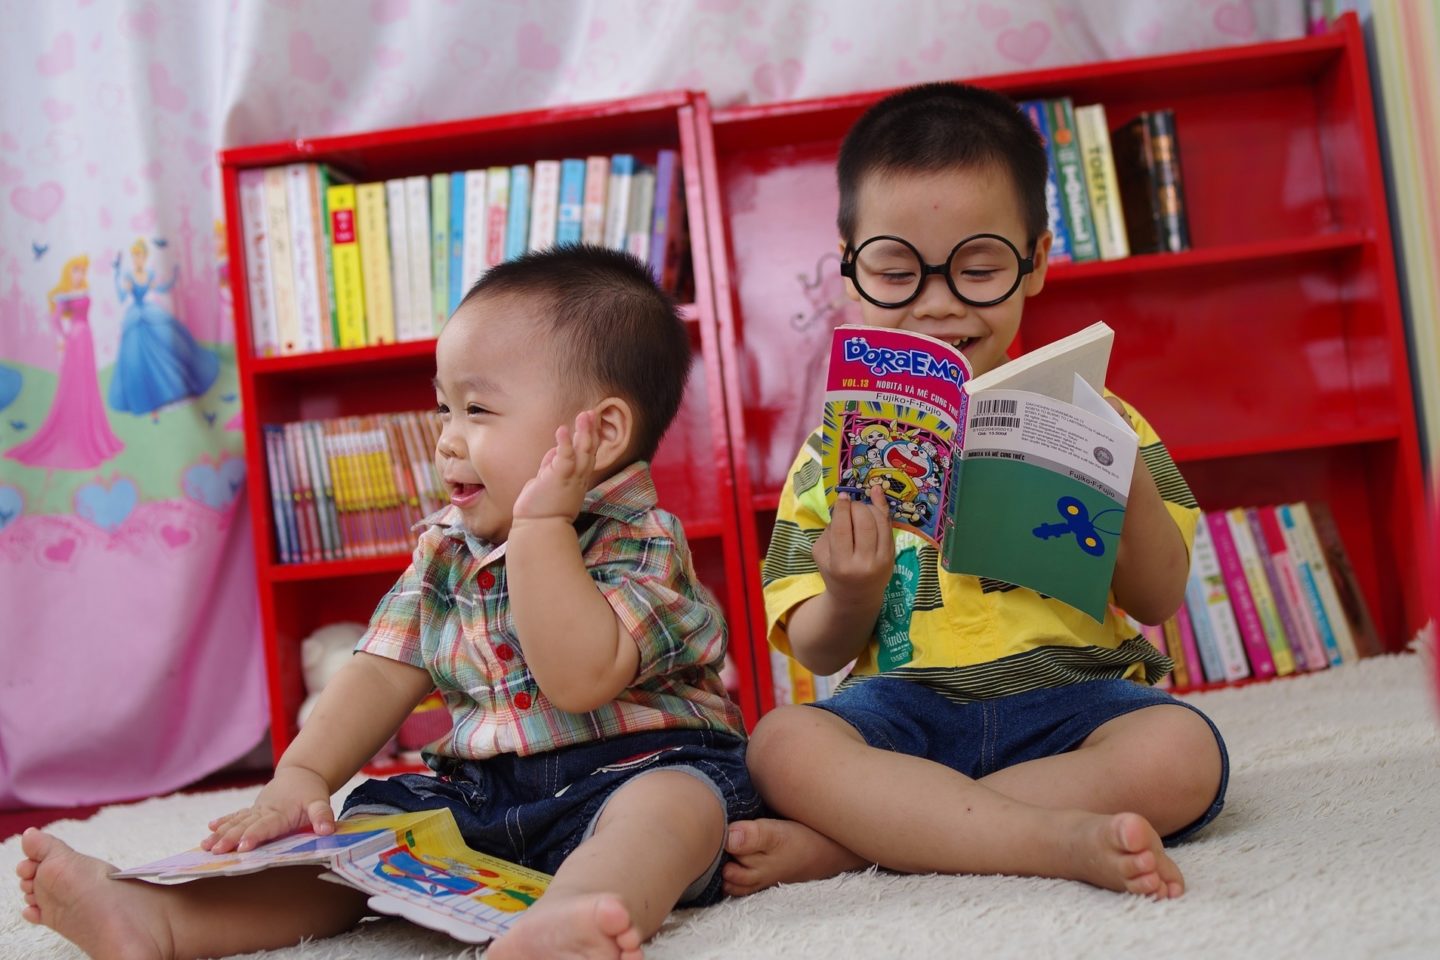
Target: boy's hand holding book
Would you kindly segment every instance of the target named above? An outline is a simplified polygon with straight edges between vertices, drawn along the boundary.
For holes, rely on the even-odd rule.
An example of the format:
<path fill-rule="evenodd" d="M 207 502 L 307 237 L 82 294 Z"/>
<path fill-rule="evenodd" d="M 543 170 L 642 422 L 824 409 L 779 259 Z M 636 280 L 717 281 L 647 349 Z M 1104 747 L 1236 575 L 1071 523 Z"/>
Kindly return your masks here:
<path fill-rule="evenodd" d="M 877 611 L 894 565 L 894 547 L 888 508 L 884 493 L 873 485 L 869 490 L 869 502 L 857 501 L 843 493 L 837 497 L 829 524 L 814 544 L 813 555 L 828 592 L 838 601 L 862 607 L 872 602 Z"/>

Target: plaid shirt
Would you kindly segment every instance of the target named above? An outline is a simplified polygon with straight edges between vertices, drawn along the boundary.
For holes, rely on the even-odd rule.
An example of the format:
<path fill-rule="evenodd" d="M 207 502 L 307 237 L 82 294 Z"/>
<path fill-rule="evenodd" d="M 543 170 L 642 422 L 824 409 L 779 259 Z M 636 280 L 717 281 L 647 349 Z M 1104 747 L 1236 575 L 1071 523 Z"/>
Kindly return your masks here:
<path fill-rule="evenodd" d="M 647 464 L 632 464 L 588 493 L 576 524 L 583 559 L 595 583 L 639 648 L 639 668 L 634 682 L 609 704 L 584 714 L 563 712 L 549 701 L 528 669 L 509 601 L 503 546 L 478 539 L 465 530 L 457 507 L 446 507 L 425 519 L 411 565 L 381 601 L 356 649 L 423 668 L 432 676 L 451 713 L 452 731 L 425 749 L 425 755 L 479 760 L 504 753 L 528 755 L 623 734 L 677 728 L 703 728 L 744 735 L 742 720 L 719 678 L 726 645 L 725 621 L 712 596 L 697 579 L 679 520 L 656 507 L 656 494 Z"/>

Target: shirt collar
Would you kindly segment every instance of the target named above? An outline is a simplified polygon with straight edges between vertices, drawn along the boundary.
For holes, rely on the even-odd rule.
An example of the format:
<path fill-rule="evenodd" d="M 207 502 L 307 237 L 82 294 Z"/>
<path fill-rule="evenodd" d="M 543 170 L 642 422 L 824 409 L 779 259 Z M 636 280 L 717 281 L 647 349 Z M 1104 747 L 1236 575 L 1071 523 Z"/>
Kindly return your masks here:
<path fill-rule="evenodd" d="M 582 516 L 586 514 L 614 519 L 624 522 L 633 522 L 657 506 L 657 495 L 648 462 L 638 460 L 602 482 L 587 492 L 580 511 Z M 432 526 L 444 527 L 444 535 L 458 541 L 464 541 L 474 556 L 485 557 L 495 551 L 497 545 L 469 533 L 464 527 L 459 508 L 448 504 L 412 526 L 412 530 L 423 530 Z"/>

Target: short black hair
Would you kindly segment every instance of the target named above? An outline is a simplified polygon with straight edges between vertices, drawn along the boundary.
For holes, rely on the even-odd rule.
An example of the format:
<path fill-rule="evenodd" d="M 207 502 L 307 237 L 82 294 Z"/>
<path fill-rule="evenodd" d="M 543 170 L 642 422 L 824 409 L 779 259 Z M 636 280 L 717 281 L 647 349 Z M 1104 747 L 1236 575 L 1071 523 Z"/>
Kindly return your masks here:
<path fill-rule="evenodd" d="M 631 401 L 636 420 L 632 451 L 636 459 L 651 460 L 681 404 L 691 360 L 690 340 L 674 300 L 658 287 L 648 267 L 629 253 L 592 245 L 568 244 L 527 253 L 494 266 L 469 289 L 460 305 L 478 297 L 516 296 L 536 299 L 542 304 L 541 314 L 549 318 L 555 365 L 562 376 L 575 376 L 574 388 L 596 388 Z"/>
<path fill-rule="evenodd" d="M 1016 189 L 1029 242 L 1033 242 L 1049 226 L 1045 194 L 1049 159 L 1038 131 L 1014 101 L 1000 93 L 967 84 L 944 82 L 912 86 L 877 101 L 857 120 L 843 140 L 836 165 L 840 198 L 837 223 L 842 241 L 854 243 L 860 184 L 871 173 L 930 172 L 996 166 L 1007 173 Z"/>

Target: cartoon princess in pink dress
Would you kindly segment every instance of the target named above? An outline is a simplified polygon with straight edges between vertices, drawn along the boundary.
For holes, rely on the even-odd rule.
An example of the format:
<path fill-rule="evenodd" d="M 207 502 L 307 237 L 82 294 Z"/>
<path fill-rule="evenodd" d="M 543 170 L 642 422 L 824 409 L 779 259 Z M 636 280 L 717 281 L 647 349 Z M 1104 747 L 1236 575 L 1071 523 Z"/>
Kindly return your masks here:
<path fill-rule="evenodd" d="M 30 466 L 49 469 L 86 470 L 95 468 L 120 452 L 125 446 L 111 430 L 98 385 L 92 336 L 88 321 L 90 298 L 86 278 L 89 262 L 85 255 L 78 255 L 64 263 L 58 285 L 49 292 L 50 319 L 61 339 L 60 345 L 63 355 L 54 398 L 46 421 L 32 437 L 6 451 L 5 457 Z"/>

